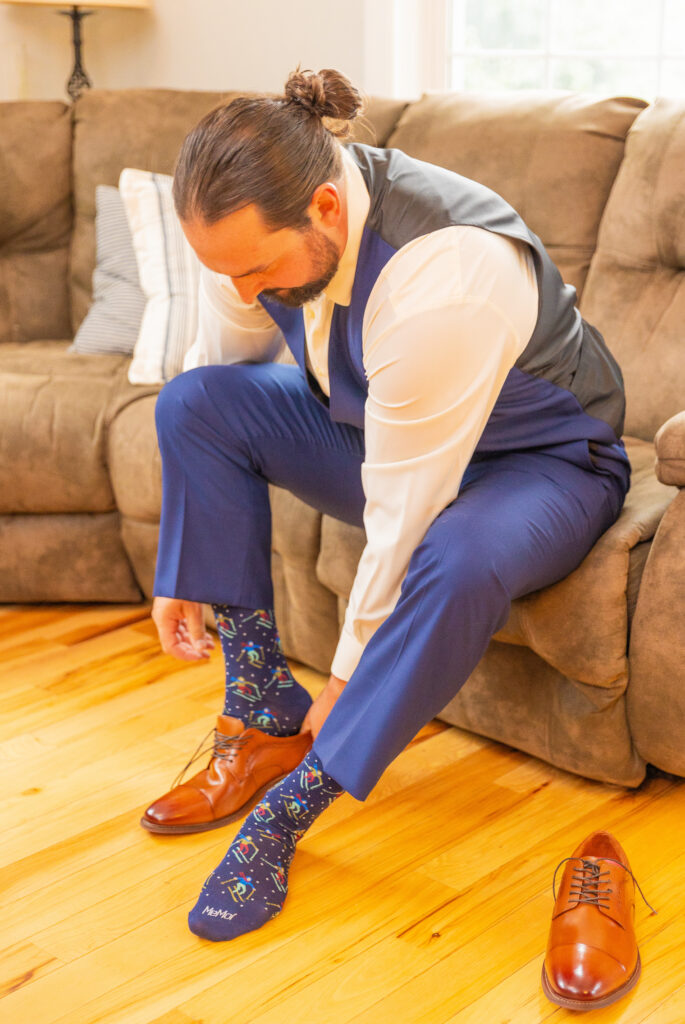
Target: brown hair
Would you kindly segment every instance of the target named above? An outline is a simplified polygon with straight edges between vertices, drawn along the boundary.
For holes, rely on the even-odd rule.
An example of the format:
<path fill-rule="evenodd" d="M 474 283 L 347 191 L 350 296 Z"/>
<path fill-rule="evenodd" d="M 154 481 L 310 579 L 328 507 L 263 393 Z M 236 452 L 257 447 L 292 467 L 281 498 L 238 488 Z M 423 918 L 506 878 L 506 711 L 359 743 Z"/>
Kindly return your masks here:
<path fill-rule="evenodd" d="M 306 214 L 313 192 L 323 182 L 338 179 L 343 171 L 338 140 L 349 136 L 353 119 L 360 113 L 363 103 L 360 94 L 344 75 L 334 69 L 323 69 L 317 73 L 298 69 L 287 78 L 283 97 L 241 97 L 208 113 L 187 136 L 182 146 L 174 173 L 173 196 L 177 213 L 183 221 L 200 217 L 209 225 L 252 203 L 258 204 L 268 228 L 275 230 L 285 227 L 304 228 L 309 224 Z"/>

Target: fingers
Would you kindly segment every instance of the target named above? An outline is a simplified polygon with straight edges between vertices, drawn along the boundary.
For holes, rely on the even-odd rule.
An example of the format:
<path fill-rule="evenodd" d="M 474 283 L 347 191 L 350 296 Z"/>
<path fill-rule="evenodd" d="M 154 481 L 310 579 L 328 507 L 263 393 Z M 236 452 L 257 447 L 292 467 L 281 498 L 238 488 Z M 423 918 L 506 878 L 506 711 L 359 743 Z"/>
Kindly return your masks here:
<path fill-rule="evenodd" d="M 185 618 L 190 638 L 194 643 L 203 644 L 209 643 L 214 646 L 212 639 L 205 628 L 205 621 L 203 615 L 202 604 L 188 601 L 184 602 Z"/>
<path fill-rule="evenodd" d="M 311 707 L 310 710 L 307 712 L 299 730 L 299 734 L 311 731 Z"/>
<path fill-rule="evenodd" d="M 186 624 L 183 620 L 178 623 L 173 640 L 167 652 L 182 660 L 189 661 L 200 661 L 209 659 L 210 650 L 210 646 L 202 646 L 193 640 Z M 213 645 L 210 640 L 211 647 Z"/>
<path fill-rule="evenodd" d="M 314 701 L 307 712 L 299 731 L 300 734 L 309 732 L 315 740 L 321 727 L 327 716 L 327 709 L 323 706 L 321 694 Z"/>
<path fill-rule="evenodd" d="M 184 661 L 199 661 L 208 659 L 210 650 L 214 647 L 214 643 L 202 626 L 202 607 L 199 603 L 182 601 L 177 599 L 155 597 L 151 616 L 157 628 L 161 646 L 164 652 Z M 192 620 L 196 638 L 193 637 L 188 620 Z"/>
<path fill-rule="evenodd" d="M 214 646 L 213 641 L 204 626 L 203 610 L 201 604 L 186 602 L 185 607 L 187 627 L 190 641 L 196 650 L 203 656 L 208 657 L 210 651 Z"/>
<path fill-rule="evenodd" d="M 203 656 L 195 647 L 190 639 L 184 620 L 167 618 L 157 625 L 162 649 L 165 653 L 184 661 L 198 661 L 203 660 Z"/>

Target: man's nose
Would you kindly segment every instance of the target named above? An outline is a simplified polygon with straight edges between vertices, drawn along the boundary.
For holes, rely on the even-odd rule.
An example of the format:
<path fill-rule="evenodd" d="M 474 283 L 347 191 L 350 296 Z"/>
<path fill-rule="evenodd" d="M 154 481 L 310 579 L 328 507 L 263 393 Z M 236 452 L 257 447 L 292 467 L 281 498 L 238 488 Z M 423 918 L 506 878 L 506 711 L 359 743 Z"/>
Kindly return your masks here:
<path fill-rule="evenodd" d="M 257 277 L 250 276 L 249 278 L 236 279 L 232 279 L 234 285 L 241 299 L 248 305 L 252 305 L 263 287 L 261 279 Z"/>

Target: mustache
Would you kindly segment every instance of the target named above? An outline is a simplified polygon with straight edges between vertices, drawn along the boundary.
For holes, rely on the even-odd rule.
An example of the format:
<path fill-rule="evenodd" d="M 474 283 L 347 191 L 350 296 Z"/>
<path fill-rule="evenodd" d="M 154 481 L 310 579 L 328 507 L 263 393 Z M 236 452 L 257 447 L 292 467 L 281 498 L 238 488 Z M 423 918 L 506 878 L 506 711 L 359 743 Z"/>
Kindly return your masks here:
<path fill-rule="evenodd" d="M 289 308 L 298 308 L 319 296 L 334 277 L 337 270 L 337 264 L 325 275 L 304 285 L 288 289 L 266 289 L 261 293 L 265 298 L 274 300 Z"/>

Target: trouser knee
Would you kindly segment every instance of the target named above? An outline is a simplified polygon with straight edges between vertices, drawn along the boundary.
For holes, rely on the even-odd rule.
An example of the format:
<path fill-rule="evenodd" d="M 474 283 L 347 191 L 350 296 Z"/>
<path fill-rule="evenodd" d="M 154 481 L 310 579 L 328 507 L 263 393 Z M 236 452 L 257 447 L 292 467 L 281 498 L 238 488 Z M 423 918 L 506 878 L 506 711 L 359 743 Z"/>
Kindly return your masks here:
<path fill-rule="evenodd" d="M 246 390 L 239 371 L 246 367 L 237 366 L 204 366 L 187 371 L 170 380 L 160 391 L 155 408 L 155 421 L 160 442 L 169 437 L 186 436 L 195 432 L 199 423 L 217 428 L 222 437 L 226 438 L 229 422 L 240 424 L 240 405 Z"/>
<path fill-rule="evenodd" d="M 508 616 L 511 603 L 511 596 L 497 561 L 496 553 L 486 540 L 467 532 L 434 530 L 429 532 L 413 554 L 408 570 L 405 585 L 420 592 L 430 607 L 443 608 L 447 615 L 463 622 L 465 615 L 474 622 L 488 622 L 494 630 L 501 627 Z"/>

